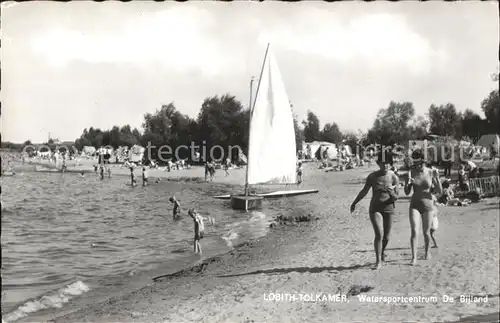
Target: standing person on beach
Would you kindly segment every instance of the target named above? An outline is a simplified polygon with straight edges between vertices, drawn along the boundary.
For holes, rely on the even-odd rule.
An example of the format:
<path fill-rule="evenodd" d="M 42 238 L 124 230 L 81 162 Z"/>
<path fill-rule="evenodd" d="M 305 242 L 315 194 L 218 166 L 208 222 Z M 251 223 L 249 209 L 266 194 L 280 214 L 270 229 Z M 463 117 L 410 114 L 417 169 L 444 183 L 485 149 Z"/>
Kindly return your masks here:
<path fill-rule="evenodd" d="M 300 161 L 298 162 L 297 171 L 297 184 L 298 186 L 302 183 L 303 179 L 303 169 L 302 162 Z"/>
<path fill-rule="evenodd" d="M 210 173 L 210 165 L 208 161 L 206 161 L 205 164 L 205 181 L 208 181 L 208 177 Z"/>
<path fill-rule="evenodd" d="M 409 170 L 407 181 L 405 185 L 405 194 L 409 195 L 412 189 L 414 193 L 411 198 L 409 211 L 411 231 L 411 236 L 410 240 L 412 253 L 411 265 L 415 265 L 417 261 L 417 250 L 418 240 L 417 236 L 421 222 L 423 232 L 425 245 L 425 260 L 432 258 L 429 252 L 429 245 L 431 238 L 430 232 L 436 209 L 432 192 L 433 187 L 437 195 L 441 195 L 443 190 L 439 177 L 439 171 L 436 169 L 426 168 L 424 160 L 422 150 L 416 150 L 412 153 L 413 167 Z"/>
<path fill-rule="evenodd" d="M 134 187 L 138 184 L 137 183 L 136 177 L 134 171 L 134 167 L 133 165 L 129 167 L 130 171 L 131 179 L 131 186 Z"/>
<path fill-rule="evenodd" d="M 231 164 L 231 162 L 229 158 L 228 157 L 225 161 L 224 166 L 225 175 L 226 177 L 230 175 L 228 171 Z"/>
<path fill-rule="evenodd" d="M 143 187 L 147 186 L 148 182 L 148 175 L 146 166 L 143 166 L 142 171 Z"/>
<path fill-rule="evenodd" d="M 204 236 L 204 220 L 209 220 L 213 225 L 214 223 L 213 218 L 207 217 L 209 218 L 204 218 L 196 211 L 197 210 L 192 208 L 190 209 L 189 209 L 188 213 L 192 218 L 194 221 L 194 252 L 197 253 L 201 255 L 202 253 L 201 244 L 200 246 L 200 241 Z"/>
<path fill-rule="evenodd" d="M 399 179 L 395 173 L 390 170 L 393 163 L 393 158 L 391 153 L 386 153 L 383 151 L 378 154 L 377 163 L 380 169 L 368 175 L 364 186 L 350 207 L 351 213 L 354 212 L 357 203 L 367 195 L 370 189 L 372 189 L 372 197 L 369 209 L 369 216 L 375 233 L 374 246 L 376 258 L 376 263 L 374 269 L 379 269 L 386 257 L 385 252 L 389 240 L 393 217 L 395 213 L 395 202 L 398 198 Z"/>
<path fill-rule="evenodd" d="M 451 172 L 453 163 L 452 159 L 452 155 L 451 152 L 447 152 L 446 155 L 444 162 L 443 160 L 444 168 L 444 176 L 447 177 L 451 177 Z"/>

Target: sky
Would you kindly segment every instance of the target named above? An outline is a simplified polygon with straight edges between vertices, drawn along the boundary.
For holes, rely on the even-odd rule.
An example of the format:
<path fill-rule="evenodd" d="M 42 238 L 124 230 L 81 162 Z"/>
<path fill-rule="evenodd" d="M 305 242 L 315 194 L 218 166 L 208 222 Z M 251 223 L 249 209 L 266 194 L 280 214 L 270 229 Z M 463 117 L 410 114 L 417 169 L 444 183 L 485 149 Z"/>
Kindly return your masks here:
<path fill-rule="evenodd" d="M 371 127 L 378 111 L 388 106 L 390 101 L 412 101 L 418 115 L 424 115 L 431 104 L 453 103 L 460 110 L 471 109 L 481 115 L 480 103 L 498 85 L 489 78 L 499 67 L 499 15 L 497 2 L 344 2 L 331 3 L 311 1 L 292 3 L 246 1 L 226 3 L 203 1 L 179 2 L 76 2 L 60 3 L 59 2 L 2 3 L 2 42 L 1 46 L 2 82 L 0 97 L 2 104 L 1 129 L 3 141 L 23 142 L 28 139 L 34 142 L 46 141 L 49 136 L 63 140 L 76 140 L 85 128 L 94 127 L 104 129 L 127 124 L 140 129 L 145 112 L 153 113 L 163 105 L 172 102 L 183 113 L 195 118 L 205 97 L 230 93 L 248 107 L 250 78 L 259 75 L 267 41 L 271 42 L 289 97 L 300 120 L 312 109 L 322 123 L 336 122 L 343 131 L 366 130 Z"/>

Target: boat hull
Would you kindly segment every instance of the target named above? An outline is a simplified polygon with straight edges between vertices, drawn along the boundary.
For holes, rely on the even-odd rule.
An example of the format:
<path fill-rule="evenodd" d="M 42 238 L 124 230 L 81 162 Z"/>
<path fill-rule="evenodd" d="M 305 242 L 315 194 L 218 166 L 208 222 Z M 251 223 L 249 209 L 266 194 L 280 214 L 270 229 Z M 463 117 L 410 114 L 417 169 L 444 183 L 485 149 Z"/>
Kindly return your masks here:
<path fill-rule="evenodd" d="M 262 207 L 262 203 L 263 197 L 257 196 L 256 196 L 235 195 L 231 196 L 230 195 L 231 205 L 232 209 L 237 210 L 242 210 L 247 211 L 256 209 L 260 209 Z"/>
<path fill-rule="evenodd" d="M 266 198 L 276 198 L 291 197 L 301 195 L 318 193 L 320 191 L 316 189 L 303 189 L 301 190 L 296 190 L 276 191 L 267 193 L 263 193 L 256 195 Z"/>
<path fill-rule="evenodd" d="M 274 191 L 272 192 L 255 194 L 251 195 L 252 197 L 269 198 L 280 198 L 296 196 L 301 195 L 318 193 L 320 191 L 316 189 L 308 189 L 306 190 L 296 190 L 278 191 Z M 225 200 L 229 200 L 233 198 L 234 197 L 246 197 L 243 195 L 235 195 L 225 194 L 227 195 L 222 195 L 214 196 L 213 198 Z"/>

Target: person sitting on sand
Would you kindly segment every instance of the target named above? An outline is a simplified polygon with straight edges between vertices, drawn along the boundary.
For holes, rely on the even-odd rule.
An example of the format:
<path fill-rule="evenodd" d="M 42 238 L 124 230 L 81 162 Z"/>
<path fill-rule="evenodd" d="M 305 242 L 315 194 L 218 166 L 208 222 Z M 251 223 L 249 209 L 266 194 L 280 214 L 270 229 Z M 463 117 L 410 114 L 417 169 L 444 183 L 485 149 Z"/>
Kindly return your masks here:
<path fill-rule="evenodd" d="M 146 166 L 143 166 L 142 170 L 142 174 L 143 184 L 144 187 L 147 186 L 148 182 L 148 175 Z"/>
<path fill-rule="evenodd" d="M 412 189 L 414 193 L 411 198 L 410 205 L 410 216 L 411 236 L 410 240 L 412 253 L 411 265 L 415 265 L 417 261 L 417 250 L 418 240 L 417 236 L 420 224 L 421 222 L 424 237 L 425 247 L 425 260 L 430 259 L 429 245 L 431 237 L 430 231 L 436 208 L 431 190 L 434 186 L 436 193 L 440 195 L 443 191 L 439 176 L 439 171 L 436 169 L 427 168 L 423 159 L 423 154 L 421 150 L 415 150 L 412 154 L 413 166 L 409 171 L 405 187 L 405 194 L 409 195 Z"/>
<path fill-rule="evenodd" d="M 175 198 L 177 197 L 174 196 L 170 197 L 169 201 L 174 204 L 173 213 L 173 218 L 174 220 L 178 220 L 179 219 L 181 214 L 180 213 L 181 209 L 180 208 L 180 202 Z"/>
<path fill-rule="evenodd" d="M 194 220 L 194 252 L 200 254 L 201 256 L 202 252 L 201 245 L 200 246 L 200 241 L 204 236 L 204 220 L 210 221 L 211 224 L 214 224 L 213 218 L 207 217 L 208 218 L 203 218 L 195 209 L 191 208 L 188 212 L 189 216 Z"/>
<path fill-rule="evenodd" d="M 355 199 L 350 208 L 351 213 L 355 211 L 356 204 L 366 196 L 370 189 L 372 189 L 372 197 L 369 209 L 369 215 L 375 234 L 374 245 L 376 260 L 375 269 L 381 268 L 382 263 L 386 258 L 385 251 L 389 240 L 393 217 L 395 213 L 395 202 L 398 198 L 399 184 L 399 179 L 390 169 L 392 162 L 392 156 L 390 153 L 380 152 L 378 156 L 377 163 L 380 169 L 368 175 L 364 186 Z"/>

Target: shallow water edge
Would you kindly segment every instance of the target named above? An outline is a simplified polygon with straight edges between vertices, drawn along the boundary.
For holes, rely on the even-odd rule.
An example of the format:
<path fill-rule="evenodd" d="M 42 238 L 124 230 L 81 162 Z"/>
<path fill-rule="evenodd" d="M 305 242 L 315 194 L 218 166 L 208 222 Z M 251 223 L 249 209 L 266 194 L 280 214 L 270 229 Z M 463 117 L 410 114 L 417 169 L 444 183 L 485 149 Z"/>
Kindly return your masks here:
<path fill-rule="evenodd" d="M 297 252 L 303 251 L 303 246 L 298 244 L 300 241 L 299 236 L 306 234 L 312 230 L 314 222 L 295 224 L 283 224 L 270 231 L 266 236 L 236 245 L 233 249 L 198 261 L 194 264 L 178 270 L 166 271 L 156 270 L 146 273 L 150 278 L 149 283 L 135 289 L 126 291 L 122 290 L 119 294 L 113 295 L 104 300 L 93 303 L 82 304 L 82 300 L 77 299 L 71 300 L 65 308 L 41 310 L 33 315 L 21 319 L 15 322 L 47 322 L 68 322 L 95 321 L 96 316 L 101 317 L 103 322 L 115 321 L 105 309 L 108 306 L 117 307 L 117 311 L 121 312 L 119 304 L 137 295 L 148 294 L 159 288 L 165 290 L 165 294 L 169 294 L 168 290 L 177 288 L 192 283 L 194 279 L 202 279 L 214 275 L 230 275 L 237 274 L 243 271 L 250 271 L 260 263 L 278 259 L 280 246 L 286 244 L 290 247 L 289 241 L 296 241 L 291 244 L 297 247 Z M 136 318 L 131 321 L 144 321 L 144 319 Z M 294 255 L 287 252 L 287 256 Z M 177 296 L 182 298 L 182 294 Z M 123 321 L 122 317 L 118 321 Z"/>

